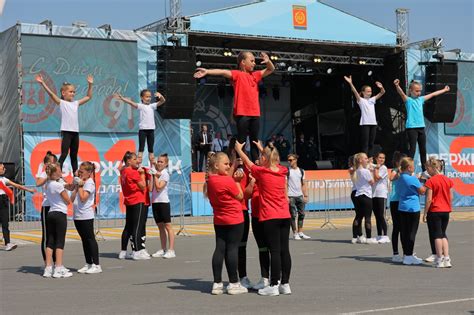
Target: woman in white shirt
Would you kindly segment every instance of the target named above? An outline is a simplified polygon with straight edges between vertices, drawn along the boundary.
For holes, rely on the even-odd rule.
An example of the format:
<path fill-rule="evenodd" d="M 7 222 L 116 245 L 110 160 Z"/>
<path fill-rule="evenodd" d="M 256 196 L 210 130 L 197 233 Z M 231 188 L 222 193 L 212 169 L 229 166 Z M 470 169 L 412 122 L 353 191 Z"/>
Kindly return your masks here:
<path fill-rule="evenodd" d="M 360 227 L 362 223 L 362 217 L 365 220 L 364 225 L 365 227 L 366 237 L 362 236 L 359 237 L 358 242 L 363 243 L 374 244 L 378 242 L 372 237 L 371 232 L 372 197 L 372 186 L 374 183 L 373 174 L 367 168 L 369 162 L 366 154 L 362 152 L 354 155 L 354 167 L 356 170 L 353 174 L 353 182 L 355 183 L 356 191 L 355 196 L 357 200 L 356 203 L 357 210 L 356 211 L 356 218 Z"/>
<path fill-rule="evenodd" d="M 388 194 L 388 168 L 384 165 L 385 159 L 385 154 L 381 152 L 375 155 L 376 163 L 377 163 L 374 169 L 374 178 L 375 182 L 373 188 L 373 211 L 376 219 L 377 233 L 377 238 L 376 238 L 379 243 L 388 243 L 391 241 L 387 235 L 387 225 L 384 214 L 385 206 Z"/>
<path fill-rule="evenodd" d="M 375 109 L 375 102 L 385 94 L 385 90 L 382 84 L 376 80 L 375 84 L 381 90 L 376 96 L 372 97 L 372 88 L 368 85 L 363 85 L 359 93 L 352 83 L 352 76 L 344 76 L 344 78 L 349 84 L 359 106 L 361 111 L 361 120 L 360 118 L 361 134 L 362 152 L 364 152 L 370 156 L 373 154 L 373 148 L 376 136 L 377 124 Z"/>
<path fill-rule="evenodd" d="M 159 156 L 156 162 L 156 168 L 157 172 L 154 174 L 150 184 L 150 189 L 152 192 L 152 203 L 153 215 L 160 232 L 161 249 L 151 256 L 155 257 L 172 258 L 176 257 L 174 246 L 175 235 L 171 224 L 170 203 L 168 193 L 168 185 L 170 178 L 167 168 L 168 166 L 168 156 L 166 153 Z M 169 247 L 167 249 L 167 239 L 169 243 Z"/>
<path fill-rule="evenodd" d="M 154 144 L 155 122 L 155 116 L 154 114 L 158 107 L 165 103 L 165 98 L 157 91 L 154 95 L 157 100 L 155 103 L 151 103 L 152 93 L 149 89 L 145 89 L 140 92 L 141 103 L 136 103 L 129 99 L 119 94 L 115 94 L 114 97 L 139 110 L 139 143 L 138 158 L 140 159 L 143 155 L 146 141 L 149 157 L 150 165 L 154 165 Z"/>
<path fill-rule="evenodd" d="M 74 208 L 74 223 L 79 235 L 81 237 L 86 264 L 84 267 L 78 270 L 79 273 L 93 274 L 103 272 L 99 263 L 99 250 L 94 231 L 95 201 L 96 188 L 94 179 L 95 177 L 95 165 L 90 162 L 83 162 L 80 167 L 78 173 L 79 177 L 75 179 L 75 189 L 71 196 Z"/>
<path fill-rule="evenodd" d="M 67 227 L 67 214 L 68 206 L 71 202 L 63 183 L 58 182 L 62 175 L 60 164 L 52 163 L 46 166 L 46 172 L 48 179 L 45 185 L 45 193 L 50 205 L 50 209 L 46 220 L 48 237 L 47 235 L 46 262 L 46 267 L 43 274 L 43 277 L 66 278 L 72 276 L 72 273 L 63 266 L 63 254 L 65 242 L 65 238 Z M 56 260 L 53 274 L 53 262 L 52 260 L 53 252 L 55 252 Z"/>

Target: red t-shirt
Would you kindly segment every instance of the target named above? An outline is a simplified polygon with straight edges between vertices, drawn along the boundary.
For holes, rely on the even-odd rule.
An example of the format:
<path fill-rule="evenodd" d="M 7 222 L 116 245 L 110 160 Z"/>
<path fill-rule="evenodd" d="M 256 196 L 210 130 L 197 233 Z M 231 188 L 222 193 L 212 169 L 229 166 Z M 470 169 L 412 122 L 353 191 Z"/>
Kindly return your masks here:
<path fill-rule="evenodd" d="M 288 168 L 278 165 L 279 171 L 275 172 L 268 168 L 254 165 L 251 169 L 252 176 L 258 181 L 260 196 L 259 221 L 264 221 L 272 219 L 283 219 L 290 218 L 289 206 L 285 191 L 286 191 L 286 177 L 288 172 Z"/>
<path fill-rule="evenodd" d="M 231 70 L 234 89 L 234 101 L 233 116 L 255 116 L 259 117 L 260 115 L 259 93 L 258 84 L 262 79 L 262 75 L 261 71 L 255 71 L 251 73 L 246 72 L 238 70 Z"/>
<path fill-rule="evenodd" d="M 432 201 L 428 212 L 452 212 L 451 203 L 451 195 L 450 190 L 454 184 L 452 180 L 442 174 L 438 174 L 430 178 L 425 184 L 426 187 L 432 190 Z"/>
<path fill-rule="evenodd" d="M 231 225 L 243 223 L 244 221 L 241 202 L 234 198 L 240 193 L 233 178 L 226 175 L 210 175 L 208 179 L 207 186 L 208 197 L 214 213 L 214 225 Z"/>
<path fill-rule="evenodd" d="M 251 213 L 252 217 L 259 218 L 259 206 L 260 208 L 259 202 L 260 194 L 259 192 L 257 183 L 255 182 L 252 193 L 251 200 Z"/>
<path fill-rule="evenodd" d="M 124 167 L 121 171 L 121 181 L 122 191 L 124 199 L 124 205 L 134 205 L 140 203 L 145 203 L 145 196 L 142 190 L 138 187 L 138 183 L 142 180 L 140 175 L 138 171 L 130 167 Z"/>

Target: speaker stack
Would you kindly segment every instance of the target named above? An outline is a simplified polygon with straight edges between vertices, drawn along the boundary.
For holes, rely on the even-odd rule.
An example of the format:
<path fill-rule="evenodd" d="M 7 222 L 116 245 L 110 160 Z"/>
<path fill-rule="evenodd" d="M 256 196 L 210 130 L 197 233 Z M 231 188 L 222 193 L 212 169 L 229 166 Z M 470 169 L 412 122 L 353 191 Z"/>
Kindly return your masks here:
<path fill-rule="evenodd" d="M 166 103 L 159 107 L 158 110 L 163 119 L 191 119 L 193 114 L 195 101 L 196 87 L 196 82 L 193 76 L 196 66 L 196 58 L 195 53 L 190 47 L 170 46 L 158 46 L 157 49 L 157 91 L 163 94 L 166 99 Z"/>
<path fill-rule="evenodd" d="M 429 94 L 438 90 L 443 89 L 447 84 L 450 88 L 450 91 L 431 99 L 424 104 L 424 115 L 429 121 L 437 123 L 449 123 L 453 121 L 456 113 L 457 95 L 457 90 L 458 70 L 457 63 L 450 63 L 445 62 L 441 63 L 434 63 L 426 65 L 425 76 L 425 95 Z"/>

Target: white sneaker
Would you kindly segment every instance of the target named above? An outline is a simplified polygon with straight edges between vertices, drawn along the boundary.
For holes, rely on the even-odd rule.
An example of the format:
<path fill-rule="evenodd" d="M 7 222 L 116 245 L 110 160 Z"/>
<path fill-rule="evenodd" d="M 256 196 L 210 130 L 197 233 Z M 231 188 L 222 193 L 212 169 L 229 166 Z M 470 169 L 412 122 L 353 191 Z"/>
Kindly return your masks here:
<path fill-rule="evenodd" d="M 440 258 L 437 257 L 434 262 L 433 265 L 434 267 L 439 268 L 445 268 L 444 257 L 440 257 Z"/>
<path fill-rule="evenodd" d="M 127 252 L 125 258 L 128 259 L 133 259 L 134 256 L 136 252 L 134 251 L 130 251 L 132 252 Z"/>
<path fill-rule="evenodd" d="M 270 282 L 268 278 L 264 278 L 262 277 L 258 283 L 253 286 L 254 291 L 255 290 L 259 290 L 264 288 L 270 285 Z"/>
<path fill-rule="evenodd" d="M 398 255 L 393 255 L 391 261 L 395 263 L 401 263 L 403 262 L 403 258 L 400 255 L 396 254 Z"/>
<path fill-rule="evenodd" d="M 213 283 L 211 294 L 214 295 L 220 295 L 224 293 L 224 287 L 222 282 L 220 283 Z"/>
<path fill-rule="evenodd" d="M 54 278 L 67 278 L 72 276 L 73 274 L 65 268 L 63 267 L 65 266 L 60 266 L 62 267 L 58 267 L 54 268 L 54 272 L 52 276 Z"/>
<path fill-rule="evenodd" d="M 102 271 L 101 266 L 99 265 L 92 264 L 92 265 L 86 272 L 86 274 L 94 274 L 101 273 Z"/>
<path fill-rule="evenodd" d="M 445 257 L 444 256 L 443 263 L 445 268 L 450 268 L 452 267 L 451 260 L 449 256 Z"/>
<path fill-rule="evenodd" d="M 376 236 L 375 239 L 378 240 L 376 241 L 380 243 L 381 239 L 382 241 L 382 236 Z"/>
<path fill-rule="evenodd" d="M 388 236 L 380 236 L 378 240 L 379 243 L 382 244 L 389 243 L 391 242 Z"/>
<path fill-rule="evenodd" d="M 149 256 L 145 253 L 143 249 L 137 252 L 134 252 L 133 256 L 133 260 L 147 260 L 151 259 L 150 256 Z"/>
<path fill-rule="evenodd" d="M 352 244 L 354 244 L 358 243 L 358 238 L 352 238 L 351 241 Z"/>
<path fill-rule="evenodd" d="M 415 253 L 413 254 L 413 258 L 417 263 L 415 264 L 422 264 L 423 260 L 421 258 L 417 257 Z"/>
<path fill-rule="evenodd" d="M 299 233 L 300 238 L 305 239 L 311 239 L 311 237 L 306 235 L 302 232 Z"/>
<path fill-rule="evenodd" d="M 175 251 L 173 250 L 167 250 L 165 254 L 164 253 L 163 258 L 168 259 L 177 257 L 176 256 Z"/>
<path fill-rule="evenodd" d="M 248 289 L 242 286 L 240 282 L 236 282 L 238 283 L 229 283 L 229 285 L 227 287 L 227 293 L 230 295 L 234 295 L 246 293 L 248 292 Z"/>
<path fill-rule="evenodd" d="M 159 250 L 153 254 L 152 253 L 152 257 L 157 258 L 161 258 L 163 257 L 165 253 L 163 249 Z"/>
<path fill-rule="evenodd" d="M 122 260 L 126 258 L 127 252 L 122 250 L 122 252 L 121 250 L 118 256 L 118 258 Z"/>
<path fill-rule="evenodd" d="M 143 255 L 147 256 L 151 258 L 152 257 L 148 252 L 146 249 L 141 250 L 143 251 Z"/>
<path fill-rule="evenodd" d="M 6 243 L 5 251 L 11 251 L 17 248 L 17 245 L 12 243 L 8 243 L 7 245 Z"/>
<path fill-rule="evenodd" d="M 259 295 L 268 296 L 277 296 L 280 294 L 279 289 L 279 285 L 270 285 L 262 289 L 259 289 L 258 292 Z"/>
<path fill-rule="evenodd" d="M 301 238 L 299 234 L 298 233 L 294 233 L 293 238 L 295 240 L 301 240 Z"/>
<path fill-rule="evenodd" d="M 436 258 L 437 258 L 436 255 L 433 254 L 424 259 L 425 262 L 429 262 L 431 263 L 435 262 Z"/>
<path fill-rule="evenodd" d="M 378 244 L 377 240 L 374 238 L 367 238 L 366 240 L 366 244 Z"/>
<path fill-rule="evenodd" d="M 240 284 L 244 287 L 248 289 L 250 289 L 254 287 L 254 286 L 251 282 L 247 276 L 245 277 L 240 278 Z"/>
<path fill-rule="evenodd" d="M 422 263 L 419 259 L 415 258 L 415 256 L 405 256 L 402 263 L 405 265 L 418 265 Z"/>
<path fill-rule="evenodd" d="M 365 236 L 362 235 L 358 237 L 358 243 L 361 244 L 366 244 L 367 242 L 367 240 Z"/>
<path fill-rule="evenodd" d="M 284 295 L 288 295 L 292 293 L 290 288 L 289 283 L 285 283 L 287 284 L 280 284 L 279 287 L 279 293 Z"/>
<path fill-rule="evenodd" d="M 86 270 L 88 270 L 93 266 L 89 264 L 85 264 L 87 265 L 83 265 L 85 266 L 80 269 L 76 271 L 79 273 L 84 274 L 88 271 Z"/>
<path fill-rule="evenodd" d="M 53 274 L 53 270 L 52 266 L 46 266 L 44 270 L 43 277 L 47 278 L 51 278 Z"/>

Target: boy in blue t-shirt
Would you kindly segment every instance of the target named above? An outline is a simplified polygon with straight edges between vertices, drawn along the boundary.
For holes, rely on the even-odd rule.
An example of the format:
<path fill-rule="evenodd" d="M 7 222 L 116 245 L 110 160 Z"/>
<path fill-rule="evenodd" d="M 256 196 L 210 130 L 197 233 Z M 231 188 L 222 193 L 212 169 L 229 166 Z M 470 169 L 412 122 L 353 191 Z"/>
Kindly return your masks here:
<path fill-rule="evenodd" d="M 420 159 L 423 171 L 425 171 L 426 157 L 426 142 L 425 125 L 423 113 L 423 103 L 434 97 L 450 91 L 448 84 L 442 89 L 421 97 L 422 85 L 416 81 L 411 81 L 409 88 L 409 96 L 406 95 L 399 85 L 400 81 L 397 78 L 394 82 L 396 89 L 405 104 L 407 112 L 406 129 L 409 141 L 409 157 L 414 158 L 416 147 L 416 143 L 418 142 L 420 153 Z"/>
<path fill-rule="evenodd" d="M 413 159 L 409 157 L 405 157 L 401 161 L 400 165 L 401 169 L 401 173 L 396 186 L 399 198 L 399 204 L 400 232 L 403 251 L 405 256 L 403 259 L 403 264 L 408 265 L 417 264 L 421 264 L 422 260 L 415 256 L 413 253 L 416 235 L 418 229 L 420 217 L 420 208 L 421 210 L 419 195 L 425 193 L 426 189 L 415 176 L 412 175 L 415 169 Z"/>

